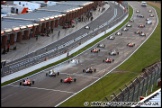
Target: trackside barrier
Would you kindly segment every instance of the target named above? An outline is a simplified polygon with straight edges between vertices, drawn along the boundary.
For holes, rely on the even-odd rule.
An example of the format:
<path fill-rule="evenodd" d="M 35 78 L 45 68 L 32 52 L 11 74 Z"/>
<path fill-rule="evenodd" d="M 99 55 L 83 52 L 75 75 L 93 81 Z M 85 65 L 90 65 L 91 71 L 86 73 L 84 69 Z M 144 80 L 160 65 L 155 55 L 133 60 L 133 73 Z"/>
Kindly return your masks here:
<path fill-rule="evenodd" d="M 40 68 L 41 67 L 43 67 L 47 65 L 55 62 L 62 59 L 67 57 L 67 53 L 65 53 L 61 55 L 54 58 L 50 59 L 47 61 L 45 61 L 30 67 L 19 71 L 9 75 L 5 76 L 1 78 L 1 83 L 2 83 L 15 78 L 26 74 L 31 72 L 32 71 L 33 71 Z M 118 26 L 125 21 L 128 16 L 128 14 L 123 18 L 125 19 L 123 19 L 112 27 L 111 28 L 107 28 L 109 29 L 105 31 L 107 32 L 104 31 L 95 36 L 89 40 L 77 47 L 68 52 L 69 54 L 70 55 L 74 53 L 84 47 L 97 39 L 101 37 L 109 32 L 110 32 L 116 28 Z M 87 35 L 86 33 L 82 35 L 83 37 Z"/>

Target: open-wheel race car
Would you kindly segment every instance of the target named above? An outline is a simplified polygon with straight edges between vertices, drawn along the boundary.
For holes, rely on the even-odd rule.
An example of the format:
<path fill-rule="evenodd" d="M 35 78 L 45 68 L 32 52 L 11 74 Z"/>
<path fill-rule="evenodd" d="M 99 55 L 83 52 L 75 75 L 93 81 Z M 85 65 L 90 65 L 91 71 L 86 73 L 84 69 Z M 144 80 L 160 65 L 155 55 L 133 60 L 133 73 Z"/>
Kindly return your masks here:
<path fill-rule="evenodd" d="M 61 84 L 63 81 L 63 83 L 67 83 L 76 82 L 76 78 L 71 78 L 73 77 L 69 76 L 68 77 L 64 79 L 60 79 Z"/>
<path fill-rule="evenodd" d="M 99 48 L 95 48 L 91 50 L 91 52 L 96 53 L 100 52 L 100 49 Z"/>
<path fill-rule="evenodd" d="M 59 72 L 54 71 L 56 70 L 51 69 L 50 71 L 46 73 L 46 76 L 50 76 L 55 77 L 60 74 L 59 73 Z"/>
<path fill-rule="evenodd" d="M 120 36 L 123 34 L 120 32 L 116 32 L 115 35 Z"/>
<path fill-rule="evenodd" d="M 154 15 L 152 14 L 148 15 L 151 17 L 154 17 Z"/>
<path fill-rule="evenodd" d="M 137 27 L 142 28 L 146 27 L 145 26 L 144 24 L 141 24 Z"/>
<path fill-rule="evenodd" d="M 108 38 L 106 39 L 113 40 L 116 38 L 114 36 L 108 36 Z"/>
<path fill-rule="evenodd" d="M 87 73 L 91 73 L 96 72 L 96 69 L 94 69 L 91 67 L 89 68 L 83 69 L 83 72 Z"/>
<path fill-rule="evenodd" d="M 97 48 L 98 47 L 101 48 L 105 48 L 105 44 L 98 44 Z"/>
<path fill-rule="evenodd" d="M 31 80 L 27 78 L 27 79 L 24 80 L 20 82 L 20 85 L 26 86 L 30 86 L 34 84 L 35 82 L 36 81 L 31 81 Z"/>
<path fill-rule="evenodd" d="M 119 55 L 119 52 L 115 50 L 113 50 L 109 52 L 109 55 Z"/>
<path fill-rule="evenodd" d="M 138 35 L 142 36 L 146 36 L 146 33 L 143 32 Z"/>
<path fill-rule="evenodd" d="M 132 27 L 132 25 L 131 24 L 127 24 L 126 27 Z"/>
<path fill-rule="evenodd" d="M 114 59 L 110 58 L 106 58 L 106 60 L 103 60 L 103 62 L 107 63 L 111 63 L 114 62 Z"/>
<path fill-rule="evenodd" d="M 136 46 L 135 45 L 135 43 L 128 43 L 127 46 L 132 47 Z"/>
<path fill-rule="evenodd" d="M 128 31 L 129 29 L 125 27 L 121 30 L 124 31 Z"/>
<path fill-rule="evenodd" d="M 143 31 L 138 31 L 140 30 L 133 32 L 136 34 L 141 34 L 142 32 Z"/>

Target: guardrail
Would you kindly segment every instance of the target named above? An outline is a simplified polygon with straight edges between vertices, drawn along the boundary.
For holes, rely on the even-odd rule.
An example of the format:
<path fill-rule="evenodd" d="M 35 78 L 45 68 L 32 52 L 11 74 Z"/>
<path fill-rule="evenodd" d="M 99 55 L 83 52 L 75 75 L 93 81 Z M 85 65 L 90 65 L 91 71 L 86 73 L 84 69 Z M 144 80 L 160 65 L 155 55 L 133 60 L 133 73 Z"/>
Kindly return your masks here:
<path fill-rule="evenodd" d="M 69 54 L 71 54 L 80 49 L 77 48 L 82 48 L 85 44 L 91 42 L 95 39 L 97 39 L 97 34 L 101 33 L 100 37 L 105 34 L 109 32 L 114 29 L 112 26 L 119 22 L 122 19 L 127 15 L 128 18 L 127 12 L 126 14 L 125 12 L 122 16 L 115 20 L 111 22 L 109 21 L 104 23 L 97 28 L 96 28 L 93 30 L 89 31 L 89 32 L 82 35 L 73 40 L 71 40 L 62 45 L 58 46 L 57 46 L 51 50 L 47 52 L 31 58 L 27 59 L 26 59 L 20 63 L 15 64 L 11 66 L 4 67 L 1 71 L 1 76 L 3 77 L 12 73 L 19 71 L 19 70 L 26 71 L 24 68 L 26 68 L 30 66 L 32 66 L 31 69 L 35 64 L 35 68 L 36 67 L 40 65 L 38 64 L 39 62 L 41 67 L 41 61 L 44 64 L 45 59 L 47 59 L 53 58 L 51 62 L 48 60 L 48 63 L 53 63 L 54 62 L 66 57 L 67 56 L 67 52 L 69 52 Z M 96 37 L 93 39 L 94 35 Z M 26 70 L 30 70 L 29 68 Z M 119 25 L 121 23 L 117 24 Z M 65 56 L 62 56 L 63 54 Z M 95 31 L 96 33 L 93 32 Z M 90 40 L 91 38 L 92 40 Z M 75 41 L 75 45 L 74 43 Z M 59 56 L 60 54 L 61 56 Z M 87 41 L 88 40 L 90 41 Z M 73 49 L 75 50 L 72 50 Z M 59 50 L 61 51 L 58 51 Z M 47 66 L 47 63 L 46 64 Z"/>

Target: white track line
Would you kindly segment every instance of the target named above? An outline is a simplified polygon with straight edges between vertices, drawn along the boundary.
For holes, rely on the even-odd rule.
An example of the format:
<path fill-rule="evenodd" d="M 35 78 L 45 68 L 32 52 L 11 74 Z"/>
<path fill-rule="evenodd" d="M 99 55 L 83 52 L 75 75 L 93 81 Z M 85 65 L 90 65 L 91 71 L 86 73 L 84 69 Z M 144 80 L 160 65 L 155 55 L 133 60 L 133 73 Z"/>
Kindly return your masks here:
<path fill-rule="evenodd" d="M 43 88 L 33 87 L 29 87 L 16 85 L 11 85 L 9 86 L 16 87 L 22 87 L 27 88 L 38 89 L 45 90 L 56 91 L 61 92 L 74 94 L 75 92 L 64 91 L 60 90 L 52 89 Z"/>

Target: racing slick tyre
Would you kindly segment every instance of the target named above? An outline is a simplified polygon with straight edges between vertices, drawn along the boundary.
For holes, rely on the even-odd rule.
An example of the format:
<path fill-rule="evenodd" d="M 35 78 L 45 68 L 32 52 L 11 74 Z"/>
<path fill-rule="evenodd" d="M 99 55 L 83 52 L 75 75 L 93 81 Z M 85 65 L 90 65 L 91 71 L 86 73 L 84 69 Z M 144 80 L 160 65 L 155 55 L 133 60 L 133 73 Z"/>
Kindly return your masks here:
<path fill-rule="evenodd" d="M 94 69 L 94 72 L 96 72 L 96 69 Z"/>
<path fill-rule="evenodd" d="M 48 73 L 46 73 L 46 76 L 48 76 Z"/>
<path fill-rule="evenodd" d="M 22 81 L 25 82 L 25 80 Z"/>
<path fill-rule="evenodd" d="M 60 81 L 62 84 L 63 80 L 63 79 L 61 79 Z"/>
<path fill-rule="evenodd" d="M 57 75 L 59 75 L 59 72 L 57 72 Z"/>
<path fill-rule="evenodd" d="M 76 78 L 74 78 L 74 82 L 76 82 Z"/>
<path fill-rule="evenodd" d="M 83 72 L 85 72 L 85 69 L 83 69 Z"/>
<path fill-rule="evenodd" d="M 20 85 L 22 85 L 22 82 L 20 82 Z"/>
<path fill-rule="evenodd" d="M 32 84 L 36 83 L 34 82 L 36 81 L 32 81 Z"/>
<path fill-rule="evenodd" d="M 116 53 L 119 55 L 119 52 Z"/>

